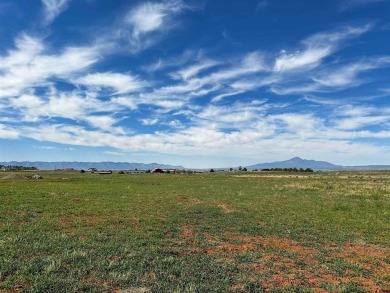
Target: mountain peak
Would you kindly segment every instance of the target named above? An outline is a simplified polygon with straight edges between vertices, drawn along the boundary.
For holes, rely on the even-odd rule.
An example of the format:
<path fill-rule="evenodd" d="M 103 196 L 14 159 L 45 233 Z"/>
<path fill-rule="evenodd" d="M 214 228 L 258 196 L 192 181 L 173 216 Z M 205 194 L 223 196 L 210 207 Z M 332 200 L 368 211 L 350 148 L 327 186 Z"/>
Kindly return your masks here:
<path fill-rule="evenodd" d="M 298 162 L 303 161 L 305 160 L 299 157 L 294 157 L 289 160 L 287 161 L 300 161 Z"/>

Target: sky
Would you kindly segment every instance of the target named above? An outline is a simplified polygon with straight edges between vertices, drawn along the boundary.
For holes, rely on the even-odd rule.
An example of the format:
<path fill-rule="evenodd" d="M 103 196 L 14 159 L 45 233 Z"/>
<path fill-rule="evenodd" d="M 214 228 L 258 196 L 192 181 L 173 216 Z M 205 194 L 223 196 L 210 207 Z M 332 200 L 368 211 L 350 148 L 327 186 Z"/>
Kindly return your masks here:
<path fill-rule="evenodd" d="M 155 162 L 195 168 L 242 166 L 289 159 L 297 156 L 307 159 L 323 160 L 342 165 L 390 164 L 390 0 L 335 0 L 323 1 L 301 0 L 191 0 L 139 1 L 117 0 L 1 0 L 0 5 L 0 161 L 112 161 L 150 163 Z"/>

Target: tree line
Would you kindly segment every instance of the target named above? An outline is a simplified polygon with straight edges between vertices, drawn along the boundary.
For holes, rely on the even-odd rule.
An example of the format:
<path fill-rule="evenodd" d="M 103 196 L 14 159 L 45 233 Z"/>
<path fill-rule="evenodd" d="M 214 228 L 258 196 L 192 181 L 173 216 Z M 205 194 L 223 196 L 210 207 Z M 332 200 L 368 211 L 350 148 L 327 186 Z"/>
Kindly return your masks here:
<path fill-rule="evenodd" d="M 39 170 L 35 167 L 28 167 L 22 166 L 6 165 L 0 165 L 0 170 L 9 171 L 24 171 L 35 170 Z"/>
<path fill-rule="evenodd" d="M 299 168 L 293 167 L 295 168 L 269 168 L 261 169 L 261 171 L 276 171 L 293 172 L 314 172 L 313 169 L 309 168 L 304 169 L 302 168 L 297 169 Z"/>

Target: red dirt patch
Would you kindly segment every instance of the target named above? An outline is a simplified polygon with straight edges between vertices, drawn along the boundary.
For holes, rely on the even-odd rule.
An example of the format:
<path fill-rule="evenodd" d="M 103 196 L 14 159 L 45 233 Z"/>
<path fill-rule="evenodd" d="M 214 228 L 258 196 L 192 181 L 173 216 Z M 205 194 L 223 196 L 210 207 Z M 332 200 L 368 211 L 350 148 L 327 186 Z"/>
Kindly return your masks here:
<path fill-rule="evenodd" d="M 198 254 L 217 255 L 219 261 L 234 263 L 238 267 L 246 267 L 251 268 L 253 273 L 252 277 L 254 281 L 259 283 L 265 290 L 272 288 L 282 288 L 288 286 L 298 286 L 311 289 L 315 292 L 321 293 L 328 292 L 322 288 L 327 284 L 331 284 L 335 286 L 340 286 L 351 281 L 359 284 L 369 292 L 380 292 L 380 286 L 389 287 L 390 283 L 382 278 L 381 285 L 375 282 L 382 277 L 390 275 L 390 265 L 386 260 L 390 254 L 389 248 L 371 245 L 364 245 L 356 243 L 346 243 L 340 246 L 336 243 L 324 243 L 320 252 L 308 243 L 304 245 L 291 239 L 273 236 L 243 236 L 226 234 L 222 237 L 217 235 L 204 234 L 206 240 L 202 244 L 201 248 L 194 238 L 199 236 L 192 225 L 185 225 L 180 236 L 186 240 L 187 249 L 178 255 Z M 340 258 L 357 266 L 365 269 L 364 276 L 357 272 L 346 269 L 342 275 L 335 271 L 330 270 L 327 261 L 336 258 Z M 246 263 L 238 262 L 232 255 L 248 251 L 259 251 L 259 257 Z M 178 241 L 183 249 L 183 242 Z"/>
<path fill-rule="evenodd" d="M 361 258 L 367 257 L 383 259 L 388 258 L 390 257 L 390 249 L 388 248 L 382 248 L 371 245 L 361 245 L 361 244 L 346 242 L 343 246 L 343 251 L 347 254 Z"/>
<path fill-rule="evenodd" d="M 196 237 L 198 235 L 197 233 L 193 231 L 193 226 L 189 225 L 183 227 L 183 231 L 180 235 L 181 237 L 188 238 Z"/>

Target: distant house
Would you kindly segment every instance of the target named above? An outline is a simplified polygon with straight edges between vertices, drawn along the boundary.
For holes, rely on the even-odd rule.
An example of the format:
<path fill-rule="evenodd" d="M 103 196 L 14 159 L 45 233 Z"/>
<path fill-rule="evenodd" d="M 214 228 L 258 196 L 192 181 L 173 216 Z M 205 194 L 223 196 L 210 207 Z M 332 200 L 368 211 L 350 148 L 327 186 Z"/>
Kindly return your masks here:
<path fill-rule="evenodd" d="M 152 173 L 165 173 L 162 169 L 158 168 L 154 168 L 156 169 L 152 170 Z"/>
<path fill-rule="evenodd" d="M 110 170 L 108 171 L 99 171 L 98 174 L 103 175 L 113 174 L 112 173 L 112 171 Z"/>
<path fill-rule="evenodd" d="M 90 168 L 86 171 L 88 172 L 95 173 L 99 171 L 95 168 Z"/>

